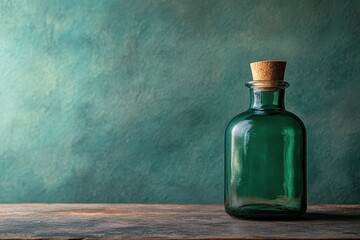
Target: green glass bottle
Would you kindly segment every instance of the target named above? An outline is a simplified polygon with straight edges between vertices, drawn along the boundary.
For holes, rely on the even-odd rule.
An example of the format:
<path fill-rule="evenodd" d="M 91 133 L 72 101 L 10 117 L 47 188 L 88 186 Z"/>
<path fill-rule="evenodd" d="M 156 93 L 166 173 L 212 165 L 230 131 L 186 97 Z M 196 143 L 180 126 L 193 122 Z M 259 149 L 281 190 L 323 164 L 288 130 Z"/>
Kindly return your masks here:
<path fill-rule="evenodd" d="M 280 61 L 262 61 L 250 64 L 254 80 L 246 84 L 250 89 L 250 108 L 246 111 L 241 113 L 231 120 L 226 129 L 225 138 L 225 209 L 227 213 L 233 216 L 245 218 L 288 218 L 302 215 L 306 210 L 306 130 L 302 121 L 295 115 L 285 110 L 284 103 L 285 88 L 289 86 L 283 79 L 286 62 Z"/>

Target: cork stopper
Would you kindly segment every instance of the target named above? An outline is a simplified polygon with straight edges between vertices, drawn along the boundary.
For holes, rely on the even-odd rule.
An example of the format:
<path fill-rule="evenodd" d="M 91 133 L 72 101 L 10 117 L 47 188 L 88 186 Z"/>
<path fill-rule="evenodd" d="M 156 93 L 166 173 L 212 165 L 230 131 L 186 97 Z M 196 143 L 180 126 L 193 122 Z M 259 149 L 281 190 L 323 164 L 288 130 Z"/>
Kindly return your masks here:
<path fill-rule="evenodd" d="M 279 81 L 283 81 L 286 64 L 286 62 L 284 61 L 276 61 L 268 60 L 266 61 L 262 61 L 254 62 L 250 64 L 251 69 L 253 78 L 254 81 L 259 80 Z"/>

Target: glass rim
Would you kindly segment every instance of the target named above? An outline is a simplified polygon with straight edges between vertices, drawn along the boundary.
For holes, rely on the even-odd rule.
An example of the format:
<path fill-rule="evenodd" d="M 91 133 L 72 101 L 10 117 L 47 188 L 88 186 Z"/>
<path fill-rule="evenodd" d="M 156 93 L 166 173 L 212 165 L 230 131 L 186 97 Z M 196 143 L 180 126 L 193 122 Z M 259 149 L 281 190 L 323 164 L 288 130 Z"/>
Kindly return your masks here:
<path fill-rule="evenodd" d="M 270 80 L 254 80 L 245 83 L 245 86 L 252 89 L 265 88 L 272 88 L 285 89 L 289 87 L 290 85 L 289 83 L 284 81 Z"/>

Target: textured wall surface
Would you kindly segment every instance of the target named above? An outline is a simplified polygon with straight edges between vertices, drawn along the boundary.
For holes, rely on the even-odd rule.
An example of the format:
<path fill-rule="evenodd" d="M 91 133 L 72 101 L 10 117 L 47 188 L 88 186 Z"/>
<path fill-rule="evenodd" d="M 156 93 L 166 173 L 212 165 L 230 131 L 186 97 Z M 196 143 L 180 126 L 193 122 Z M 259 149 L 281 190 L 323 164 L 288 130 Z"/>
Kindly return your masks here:
<path fill-rule="evenodd" d="M 301 117 L 308 128 L 308 192 L 310 203 L 360 203 L 360 113 L 359 104 L 360 82 L 360 1 L 160 1 L 139 0 L 117 1 L 35 1 L 0 1 L 0 139 L 0 202 L 125 202 L 220 203 L 223 199 L 223 135 L 227 122 L 234 116 L 248 107 L 248 90 L 243 84 L 251 78 L 249 62 L 267 59 L 283 59 L 289 61 L 285 78 L 291 83 L 286 99 L 287 108 Z"/>

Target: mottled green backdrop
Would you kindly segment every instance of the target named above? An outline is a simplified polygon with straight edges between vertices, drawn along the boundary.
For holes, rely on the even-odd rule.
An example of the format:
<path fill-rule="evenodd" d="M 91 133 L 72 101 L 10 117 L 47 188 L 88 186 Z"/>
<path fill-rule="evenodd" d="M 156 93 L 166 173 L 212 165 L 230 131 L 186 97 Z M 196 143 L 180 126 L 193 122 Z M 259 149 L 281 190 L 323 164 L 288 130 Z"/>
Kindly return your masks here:
<path fill-rule="evenodd" d="M 308 164 L 309 200 L 313 203 L 360 203 L 360 112 L 359 108 L 360 86 L 360 1 L 160 1 L 139 0 L 117 1 L 63 1 L 0 1 L 0 202 L 141 202 L 182 203 L 221 203 L 223 199 L 223 133 L 228 120 L 248 107 L 248 90 L 243 84 L 251 78 L 249 62 L 266 59 L 283 59 L 288 61 L 286 79 L 292 84 L 287 93 L 287 108 L 300 116 L 308 127 Z"/>

